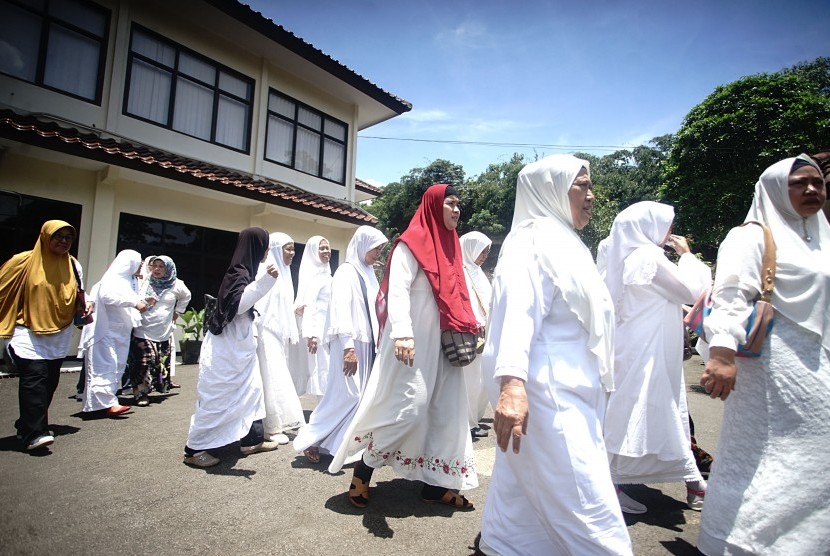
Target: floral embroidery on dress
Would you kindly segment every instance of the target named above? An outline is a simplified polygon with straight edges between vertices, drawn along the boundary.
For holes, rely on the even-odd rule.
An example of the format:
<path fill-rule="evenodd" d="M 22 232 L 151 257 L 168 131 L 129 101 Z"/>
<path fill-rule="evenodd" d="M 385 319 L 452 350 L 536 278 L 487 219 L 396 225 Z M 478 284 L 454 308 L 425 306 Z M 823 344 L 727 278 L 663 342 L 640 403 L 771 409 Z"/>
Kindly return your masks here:
<path fill-rule="evenodd" d="M 413 469 L 420 468 L 433 471 L 442 472 L 446 475 L 468 477 L 474 472 L 474 461 L 470 458 L 466 458 L 462 462 L 457 459 L 446 460 L 441 458 L 421 455 L 417 456 L 406 456 L 399 450 L 386 452 L 375 449 L 371 431 L 363 436 L 355 436 L 353 440 L 360 444 L 368 440 L 366 451 L 372 458 L 394 464 L 398 466 Z"/>

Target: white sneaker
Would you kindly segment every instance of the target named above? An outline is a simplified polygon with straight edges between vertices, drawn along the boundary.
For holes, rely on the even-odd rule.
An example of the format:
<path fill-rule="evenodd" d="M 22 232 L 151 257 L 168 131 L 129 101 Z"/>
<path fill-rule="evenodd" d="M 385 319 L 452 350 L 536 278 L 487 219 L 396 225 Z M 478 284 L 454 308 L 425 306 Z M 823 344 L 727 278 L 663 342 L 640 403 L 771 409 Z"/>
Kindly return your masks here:
<path fill-rule="evenodd" d="M 700 491 L 692 489 L 687 486 L 687 504 L 689 508 L 695 511 L 701 511 L 703 507 L 705 496 L 705 491 Z"/>
<path fill-rule="evenodd" d="M 263 436 L 264 440 L 270 442 L 275 442 L 279 445 L 283 445 L 287 444 L 291 441 L 288 436 L 282 433 L 271 434 L 265 433 Z"/>
<path fill-rule="evenodd" d="M 50 434 L 43 434 L 31 441 L 27 447 L 27 450 L 31 451 L 39 448 L 46 447 L 50 445 L 54 442 L 54 437 Z"/>
<path fill-rule="evenodd" d="M 641 503 L 633 499 L 624 492 L 618 488 L 616 489 L 617 494 L 622 513 L 635 514 L 642 514 L 647 512 L 647 507 Z"/>
<path fill-rule="evenodd" d="M 278 443 L 274 441 L 265 441 L 253 446 L 240 446 L 240 451 L 242 455 L 249 455 L 262 452 L 266 452 L 276 450 L 278 447 Z"/>

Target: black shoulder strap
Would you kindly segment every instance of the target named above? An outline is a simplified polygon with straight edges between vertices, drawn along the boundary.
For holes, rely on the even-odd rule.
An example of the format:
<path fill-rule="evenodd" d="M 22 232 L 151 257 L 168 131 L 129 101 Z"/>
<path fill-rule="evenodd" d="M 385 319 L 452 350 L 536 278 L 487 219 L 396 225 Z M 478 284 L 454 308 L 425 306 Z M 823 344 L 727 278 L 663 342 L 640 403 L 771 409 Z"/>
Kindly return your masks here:
<path fill-rule="evenodd" d="M 70 261 L 72 269 L 76 279 L 77 285 L 78 290 L 84 291 L 84 287 L 82 282 L 77 268 L 77 264 L 79 264 L 75 258 L 70 255 Z"/>

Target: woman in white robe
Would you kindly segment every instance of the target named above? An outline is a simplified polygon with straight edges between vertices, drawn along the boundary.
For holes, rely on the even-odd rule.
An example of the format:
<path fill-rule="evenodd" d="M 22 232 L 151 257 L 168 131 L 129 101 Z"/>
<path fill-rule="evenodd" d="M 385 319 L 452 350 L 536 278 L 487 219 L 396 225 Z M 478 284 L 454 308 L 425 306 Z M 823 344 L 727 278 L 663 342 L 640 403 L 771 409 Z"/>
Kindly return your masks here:
<path fill-rule="evenodd" d="M 687 504 L 696 511 L 702 508 L 706 484 L 697 467 L 692 451 L 683 367 L 683 349 L 684 337 L 682 304 L 691 304 L 711 286 L 711 270 L 692 254 L 685 238 L 671 233 L 674 216 L 674 207 L 650 201 L 634 203 L 619 213 L 615 219 L 607 243 L 605 280 L 615 306 L 616 334 L 614 375 L 616 390 L 609 395 L 604 431 L 612 478 L 615 485 L 685 481 L 687 488 Z M 622 512 L 643 513 L 648 509 L 617 487 Z M 664 254 L 664 245 L 673 248 L 680 257 L 676 265 Z"/>
<path fill-rule="evenodd" d="M 495 408 L 494 428 L 499 446 L 483 514 L 480 551 L 488 555 L 570 554 L 581 555 L 631 554 L 631 544 L 611 480 L 602 435 L 606 393 L 613 389 L 614 307 L 589 251 L 575 232 L 589 223 L 593 204 L 588 162 L 569 155 L 553 155 L 525 166 L 518 176 L 513 226 L 502 247 L 493 282 L 493 299 L 482 370 Z"/>
<path fill-rule="evenodd" d="M 481 266 L 488 257 L 492 241 L 482 233 L 473 231 L 459 237 L 463 255 L 463 266 L 470 299 L 473 311 L 481 331 L 485 330 L 492 292 L 491 285 Z M 481 370 L 481 359 L 477 358 L 463 368 L 467 393 L 469 416 L 469 427 L 473 437 L 484 437 L 489 436 L 487 430 L 478 426 L 486 410 L 489 400 L 487 390 L 483 385 Z"/>
<path fill-rule="evenodd" d="M 289 347 L 298 343 L 298 333 L 293 305 L 294 292 L 290 266 L 295 251 L 293 239 L 285 233 L 271 233 L 268 261 L 260 266 L 259 274 L 265 273 L 265 264 L 273 264 L 279 272 L 276 285 L 255 305 L 260 316 L 256 323 L 259 332 L 257 350 L 263 386 L 266 415 L 264 421 L 265 438 L 285 445 L 290 441 L 284 431 L 295 429 L 305 424 L 305 417 L 289 369 Z"/>
<path fill-rule="evenodd" d="M 307 459 L 313 463 L 319 462 L 319 453 L 331 454 L 336 452 L 342 442 L 345 430 L 353 418 L 373 364 L 378 331 L 375 303 L 379 287 L 373 266 L 387 240 L 381 231 L 369 226 L 362 226 L 357 229 L 346 250 L 345 262 L 337 270 L 331 283 L 331 301 L 324 325 L 325 334 L 323 340 L 331 354 L 327 390 L 311 415 L 308 424 L 301 428 L 293 443 L 296 450 L 304 453 Z"/>
<path fill-rule="evenodd" d="M 830 487 L 827 457 L 830 444 L 830 227 L 820 210 L 826 199 L 826 187 L 817 166 L 805 155 L 780 161 L 766 169 L 757 183 L 746 221 L 760 221 L 770 227 L 776 247 L 775 282 L 771 300 L 775 322 L 758 358 L 735 358 L 737 346 L 745 343 L 745 326 L 762 283 L 763 230 L 755 225 L 733 228 L 719 248 L 711 314 L 704 319 L 704 330 L 710 342 L 710 355 L 700 383 L 711 395 L 725 400 L 723 422 L 702 517 L 697 549 L 707 555 L 804 555 L 827 554 L 830 540 Z"/>
<path fill-rule="evenodd" d="M 319 235 L 310 237 L 307 241 L 300 265 L 298 280 L 298 288 L 294 306 L 298 319 L 300 360 L 307 359 L 307 365 L 298 365 L 307 372 L 304 393 L 317 396 L 323 396 L 326 390 L 329 371 L 329 352 L 325 349 L 319 349 L 325 331 L 324 326 L 331 295 L 332 278 L 330 265 L 331 249 L 328 240 Z"/>
<path fill-rule="evenodd" d="M 208 451 L 240 440 L 241 455 L 246 455 L 274 450 L 279 445 L 264 438 L 262 420 L 265 415 L 262 384 L 257 357 L 257 344 L 253 305 L 275 286 L 278 270 L 273 264 L 268 264 L 262 273 L 254 279 L 257 268 L 268 252 L 269 239 L 266 231 L 260 228 L 248 228 L 241 231 L 228 269 L 218 292 L 215 311 L 206 317 L 207 330 L 200 353 L 196 408 L 191 421 L 184 453 L 184 463 L 196 467 L 204 468 L 216 465 L 221 461 Z"/>
<path fill-rule="evenodd" d="M 129 406 L 120 405 L 116 394 L 127 362 L 132 328 L 140 319 L 140 314 L 147 310 L 152 301 L 144 299 L 133 289 L 133 280 L 142 263 L 141 255 L 132 249 L 119 252 L 99 282 L 95 305 L 94 319 L 85 350 L 86 382 L 84 391 L 83 412 L 87 413 L 105 410 L 108 416 L 117 416 L 129 410 Z"/>
<path fill-rule="evenodd" d="M 463 278 L 461 249 L 455 229 L 460 215 L 459 200 L 454 187 L 436 183 L 427 190 L 408 227 L 392 248 L 378 298 L 380 341 L 378 355 L 356 413 L 329 468 L 335 474 L 345 462 L 357 459 L 347 498 L 354 507 L 365 508 L 369 502 L 369 484 L 373 469 L 389 464 L 402 477 L 423 482 L 422 501 L 446 504 L 459 510 L 472 510 L 474 505 L 457 491 L 478 486 L 468 424 L 466 392 L 462 370 L 451 366 L 440 345 L 441 329 L 475 333 L 478 329 Z"/>

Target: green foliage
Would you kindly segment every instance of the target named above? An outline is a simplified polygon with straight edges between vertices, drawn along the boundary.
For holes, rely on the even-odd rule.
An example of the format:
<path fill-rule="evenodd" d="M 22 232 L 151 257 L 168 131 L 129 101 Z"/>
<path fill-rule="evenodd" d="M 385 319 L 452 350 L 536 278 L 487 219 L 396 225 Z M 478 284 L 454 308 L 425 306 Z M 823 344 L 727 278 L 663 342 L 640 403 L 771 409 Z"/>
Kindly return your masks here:
<path fill-rule="evenodd" d="M 790 71 L 776 74 L 763 74 L 747 77 L 720 87 L 689 112 L 675 138 L 664 170 L 664 185 L 661 189 L 661 199 L 677 208 L 676 229 L 692 237 L 711 254 L 729 229 L 742 221 L 751 202 L 755 182 L 764 169 L 778 160 L 804 152 L 816 152 L 825 146 L 830 136 L 830 97 L 821 93 L 817 81 L 805 80 L 799 73 Z"/>
<path fill-rule="evenodd" d="M 182 340 L 198 340 L 202 339 L 202 334 L 204 327 L 204 309 L 198 310 L 190 308 L 179 316 L 176 325 L 182 328 L 183 333 Z"/>

